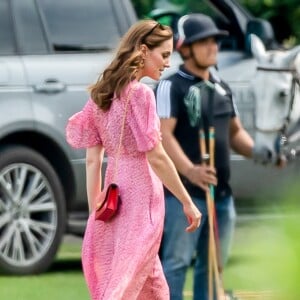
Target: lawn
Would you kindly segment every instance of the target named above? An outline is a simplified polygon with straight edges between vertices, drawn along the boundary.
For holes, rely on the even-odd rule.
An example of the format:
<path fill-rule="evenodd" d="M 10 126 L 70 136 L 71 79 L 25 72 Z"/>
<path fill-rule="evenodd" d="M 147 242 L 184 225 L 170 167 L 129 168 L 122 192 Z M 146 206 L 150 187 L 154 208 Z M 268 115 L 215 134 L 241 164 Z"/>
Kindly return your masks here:
<path fill-rule="evenodd" d="M 79 300 L 89 299 L 88 294 L 82 274 L 81 270 L 80 255 L 80 239 L 71 242 L 68 238 L 64 244 L 63 244 L 55 262 L 49 271 L 43 274 L 35 276 L 16 277 L 14 276 L 0 276 L 0 299 L 3 300 L 69 300 Z"/>
<path fill-rule="evenodd" d="M 294 273 L 300 270 L 298 260 L 299 250 L 299 241 L 295 246 L 293 233 L 298 235 L 298 231 L 292 231 L 296 224 L 291 224 L 282 219 L 271 218 L 269 219 L 243 219 L 238 222 L 231 257 L 224 271 L 223 280 L 225 288 L 236 291 L 255 291 L 276 290 L 279 283 L 289 288 L 293 286 L 294 281 L 296 286 L 299 273 Z M 88 294 L 82 274 L 80 260 L 80 246 L 81 240 L 67 237 L 59 252 L 56 260 L 51 269 L 46 273 L 41 275 L 24 277 L 6 276 L 0 276 L 0 300 L 6 300 L 80 300 L 89 299 Z M 192 299 L 192 274 L 190 269 L 188 275 L 185 290 L 185 300 Z M 287 297 L 283 300 L 292 299 L 299 300 L 300 298 Z M 289 259 L 283 263 L 282 262 L 287 256 Z M 299 218 L 297 218 L 297 225 L 299 225 Z M 295 280 L 291 280 L 287 278 L 295 278 Z"/>

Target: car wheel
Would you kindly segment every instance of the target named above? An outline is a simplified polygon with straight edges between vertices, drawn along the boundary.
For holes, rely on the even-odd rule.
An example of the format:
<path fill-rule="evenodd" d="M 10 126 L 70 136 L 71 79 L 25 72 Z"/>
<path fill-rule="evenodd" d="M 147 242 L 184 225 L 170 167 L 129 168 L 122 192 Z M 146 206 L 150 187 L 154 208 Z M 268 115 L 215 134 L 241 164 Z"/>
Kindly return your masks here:
<path fill-rule="evenodd" d="M 21 275 L 39 273 L 45 271 L 52 262 L 56 253 L 65 229 L 66 210 L 63 190 L 57 175 L 50 163 L 41 155 L 35 151 L 29 148 L 21 146 L 8 146 L 0 149 L 0 269 L 7 273 Z"/>

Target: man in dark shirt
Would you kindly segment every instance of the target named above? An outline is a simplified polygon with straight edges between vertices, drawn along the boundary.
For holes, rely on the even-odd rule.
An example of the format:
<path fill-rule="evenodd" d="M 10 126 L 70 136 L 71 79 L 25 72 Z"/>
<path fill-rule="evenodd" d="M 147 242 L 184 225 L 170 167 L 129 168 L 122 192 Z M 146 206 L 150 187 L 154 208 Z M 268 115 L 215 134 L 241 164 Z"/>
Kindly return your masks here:
<path fill-rule="evenodd" d="M 176 48 L 182 56 L 184 63 L 175 74 L 166 79 L 160 81 L 155 91 L 157 100 L 157 110 L 161 120 L 161 128 L 164 148 L 172 159 L 186 187 L 202 214 L 202 220 L 200 228 L 192 234 L 186 233 L 182 229 L 186 221 L 178 203 L 172 194 L 166 190 L 166 214 L 164 231 L 161 250 L 161 258 L 165 274 L 170 288 L 171 300 L 182 300 L 186 272 L 192 260 L 195 256 L 193 300 L 208 300 L 208 239 L 209 233 L 208 217 L 205 196 L 210 184 L 215 186 L 215 204 L 220 244 L 221 265 L 225 265 L 233 235 L 236 215 L 231 189 L 229 184 L 230 170 L 230 148 L 247 157 L 253 157 L 254 144 L 252 139 L 242 126 L 238 116 L 232 93 L 228 85 L 210 71 L 211 67 L 216 65 L 218 48 L 217 39 L 228 32 L 219 30 L 210 17 L 200 14 L 191 14 L 181 18 L 178 23 L 178 36 Z M 215 168 L 202 163 L 199 142 L 199 128 L 202 123 L 207 136 L 210 119 L 215 130 Z M 207 88 L 203 88 L 204 81 L 213 87 L 212 97 L 208 96 Z M 269 154 L 262 151 L 255 155 L 264 160 Z"/>

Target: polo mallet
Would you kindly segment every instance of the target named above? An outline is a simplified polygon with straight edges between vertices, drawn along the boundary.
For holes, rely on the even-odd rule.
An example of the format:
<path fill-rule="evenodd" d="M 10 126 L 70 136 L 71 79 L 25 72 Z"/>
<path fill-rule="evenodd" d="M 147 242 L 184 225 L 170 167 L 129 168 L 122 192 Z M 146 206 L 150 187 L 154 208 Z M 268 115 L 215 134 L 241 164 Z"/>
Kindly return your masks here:
<path fill-rule="evenodd" d="M 221 266 L 220 255 L 218 255 L 220 251 L 217 242 L 218 238 L 217 231 L 217 224 L 214 201 L 214 187 L 210 183 L 209 190 L 206 194 L 206 200 L 208 216 L 209 228 L 208 260 L 208 282 L 209 300 L 213 300 L 213 296 L 214 292 L 213 287 L 213 279 L 215 279 L 215 284 L 217 299 L 220 300 L 225 295 L 220 274 L 221 269 L 218 267 Z M 214 85 L 208 81 L 205 81 L 203 85 L 208 92 L 208 118 L 209 128 L 208 137 L 209 155 L 207 152 L 206 145 L 206 141 L 204 127 L 202 117 L 200 120 L 199 139 L 200 143 L 200 147 L 202 158 L 202 162 L 205 164 L 209 163 L 210 167 L 214 167 L 215 161 L 214 162 L 215 142 L 215 131 L 212 120 L 213 118 L 213 105 Z"/>

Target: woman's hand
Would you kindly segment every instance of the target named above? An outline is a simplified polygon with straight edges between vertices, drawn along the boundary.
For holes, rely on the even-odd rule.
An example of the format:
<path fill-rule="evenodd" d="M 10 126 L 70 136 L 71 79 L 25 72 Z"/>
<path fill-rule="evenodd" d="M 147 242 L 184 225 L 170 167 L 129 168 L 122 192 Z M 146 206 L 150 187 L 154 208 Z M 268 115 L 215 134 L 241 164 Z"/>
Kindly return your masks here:
<path fill-rule="evenodd" d="M 190 225 L 185 229 L 188 232 L 192 232 L 196 230 L 200 226 L 201 222 L 201 218 L 202 214 L 201 213 L 192 201 L 188 202 L 190 203 L 184 205 L 183 208 L 184 214 L 185 214 Z"/>

